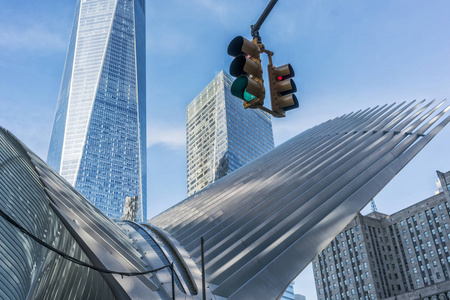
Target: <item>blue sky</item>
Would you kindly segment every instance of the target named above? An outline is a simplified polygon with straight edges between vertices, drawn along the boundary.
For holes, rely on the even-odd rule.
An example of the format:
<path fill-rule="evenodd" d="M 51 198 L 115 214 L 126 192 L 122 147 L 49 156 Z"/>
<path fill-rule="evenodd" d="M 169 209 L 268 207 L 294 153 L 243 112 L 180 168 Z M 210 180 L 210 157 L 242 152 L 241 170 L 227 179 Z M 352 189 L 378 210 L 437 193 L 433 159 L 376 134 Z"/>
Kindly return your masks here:
<path fill-rule="evenodd" d="M 265 47 L 274 52 L 274 64 L 279 65 L 291 63 L 295 69 L 300 109 L 288 112 L 288 118 L 273 120 L 274 136 L 277 145 L 303 131 L 326 120 L 360 109 L 387 103 L 427 99 L 441 100 L 450 96 L 450 32 L 450 1 L 382 0 L 375 1 L 361 0 L 280 0 L 260 30 Z M 147 0 L 147 100 L 149 193 L 148 197 L 149 217 L 186 198 L 185 145 L 185 108 L 221 69 L 227 70 L 232 59 L 226 53 L 227 44 L 238 34 L 250 38 L 250 25 L 256 21 L 268 2 L 264 0 L 193 0 L 189 1 L 175 0 L 161 1 Z M 46 156 L 76 1 L 46 0 L 36 1 L 22 0 L 0 1 L 0 125 L 10 130 L 42 158 Z M 450 127 L 445 129 L 375 198 L 379 212 L 392 213 L 434 194 L 435 187 L 435 170 L 449 171 Z M 310 270 L 306 270 L 297 281 L 295 290 L 314 300 L 315 296 Z"/>

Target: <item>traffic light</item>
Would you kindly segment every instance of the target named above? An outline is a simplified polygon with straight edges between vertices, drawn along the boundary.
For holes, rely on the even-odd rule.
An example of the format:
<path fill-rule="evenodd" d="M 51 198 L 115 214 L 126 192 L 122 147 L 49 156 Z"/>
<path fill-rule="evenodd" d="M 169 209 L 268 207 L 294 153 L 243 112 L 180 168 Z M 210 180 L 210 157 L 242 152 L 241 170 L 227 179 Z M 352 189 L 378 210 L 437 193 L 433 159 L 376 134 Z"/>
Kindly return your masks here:
<path fill-rule="evenodd" d="M 272 103 L 272 110 L 281 117 L 285 117 L 285 112 L 299 107 L 298 99 L 294 94 L 297 90 L 296 86 L 294 82 L 291 78 L 295 76 L 294 71 L 291 65 L 287 64 L 280 67 L 274 67 L 271 63 L 268 66 L 269 79 L 269 83 L 271 95 Z"/>
<path fill-rule="evenodd" d="M 231 41 L 228 47 L 228 54 L 235 57 L 230 66 L 230 74 L 236 78 L 231 87 L 231 93 L 244 101 L 244 108 L 257 108 L 262 106 L 264 102 L 265 94 L 263 79 L 263 74 L 260 57 L 260 49 L 257 40 L 250 41 L 240 36 L 238 36 Z"/>

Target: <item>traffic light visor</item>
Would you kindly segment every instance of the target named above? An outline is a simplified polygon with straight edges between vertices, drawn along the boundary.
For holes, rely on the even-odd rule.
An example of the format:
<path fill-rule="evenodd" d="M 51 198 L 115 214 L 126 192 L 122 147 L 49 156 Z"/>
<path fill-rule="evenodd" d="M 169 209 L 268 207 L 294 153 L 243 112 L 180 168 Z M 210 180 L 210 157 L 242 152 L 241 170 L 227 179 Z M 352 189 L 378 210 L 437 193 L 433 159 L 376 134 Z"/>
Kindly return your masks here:
<path fill-rule="evenodd" d="M 281 109 L 285 111 L 291 110 L 299 107 L 298 99 L 297 98 L 294 94 L 290 94 L 290 95 L 283 96 L 279 101 L 278 103 Z"/>
<path fill-rule="evenodd" d="M 227 50 L 228 54 L 234 57 L 235 57 L 242 54 L 245 55 L 249 55 L 252 57 L 259 57 L 259 48 L 254 44 L 250 41 L 246 39 L 241 36 L 237 36 L 239 37 L 234 38 L 230 43 Z"/>
<path fill-rule="evenodd" d="M 276 88 L 279 93 L 279 94 L 283 96 L 288 94 L 297 92 L 297 89 L 295 83 L 292 79 L 288 79 L 281 81 L 276 84 Z"/>
<path fill-rule="evenodd" d="M 258 64 L 245 56 L 246 55 L 238 55 L 232 62 L 229 70 L 231 75 L 235 77 L 237 77 L 243 75 L 249 75 L 249 74 L 254 76 L 259 77 L 263 74 L 261 74 L 262 71 Z"/>
<path fill-rule="evenodd" d="M 274 69 L 274 74 L 276 78 L 280 81 L 294 77 L 295 75 L 294 71 L 291 65 L 292 64 L 288 64 L 275 68 Z"/>
<path fill-rule="evenodd" d="M 256 82 L 252 80 L 245 76 L 239 76 L 233 83 L 231 87 L 231 94 L 247 102 L 250 102 L 255 99 L 261 96 L 262 89 L 260 85 Z"/>

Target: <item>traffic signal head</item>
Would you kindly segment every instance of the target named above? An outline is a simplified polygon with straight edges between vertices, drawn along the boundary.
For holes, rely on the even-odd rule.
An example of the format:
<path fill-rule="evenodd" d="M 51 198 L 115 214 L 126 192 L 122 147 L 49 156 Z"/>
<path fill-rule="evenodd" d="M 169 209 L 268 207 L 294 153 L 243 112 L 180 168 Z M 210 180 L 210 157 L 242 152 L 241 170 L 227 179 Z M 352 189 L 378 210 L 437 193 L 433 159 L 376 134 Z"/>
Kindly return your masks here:
<path fill-rule="evenodd" d="M 294 70 L 290 64 L 287 64 L 280 67 L 275 67 L 272 65 L 268 65 L 269 75 L 269 82 L 272 100 L 272 110 L 278 114 L 282 117 L 286 116 L 285 115 L 285 111 L 291 110 L 299 107 L 298 99 L 294 94 L 297 90 L 295 83 L 291 78 L 295 76 Z"/>
<path fill-rule="evenodd" d="M 235 57 L 230 66 L 230 74 L 237 78 L 233 83 L 231 87 L 231 93 L 244 101 L 244 107 L 256 108 L 263 105 L 265 94 L 260 56 L 260 49 L 256 40 L 250 41 L 240 36 L 238 36 L 231 41 L 228 47 L 228 54 Z"/>
<path fill-rule="evenodd" d="M 255 57 L 259 58 L 260 55 L 259 48 L 254 42 L 248 40 L 241 36 L 238 36 L 233 39 L 230 43 L 227 50 L 228 54 L 234 57 L 235 57 L 242 54 L 252 56 L 250 57 Z"/>

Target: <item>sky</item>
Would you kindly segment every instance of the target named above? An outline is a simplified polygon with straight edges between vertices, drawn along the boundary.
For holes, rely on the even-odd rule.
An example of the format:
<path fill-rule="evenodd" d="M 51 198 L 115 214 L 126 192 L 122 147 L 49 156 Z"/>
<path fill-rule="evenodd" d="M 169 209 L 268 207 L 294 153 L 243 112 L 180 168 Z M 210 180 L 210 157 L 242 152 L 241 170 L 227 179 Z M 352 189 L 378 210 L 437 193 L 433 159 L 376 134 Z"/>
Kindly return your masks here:
<path fill-rule="evenodd" d="M 280 144 L 307 129 L 330 119 L 354 111 L 388 103 L 427 99 L 443 100 L 450 97 L 450 1 L 386 0 L 371 1 L 367 0 L 279 0 L 261 28 L 260 34 L 267 49 L 274 52 L 273 60 L 275 65 L 292 64 L 296 74 L 294 79 L 298 88 L 299 109 L 288 112 L 286 118 L 273 120 L 275 144 Z M 250 25 L 254 24 L 269 1 L 264 0 L 146 0 L 147 91 L 148 215 L 153 216 L 186 198 L 185 108 L 221 70 L 228 71 L 232 58 L 226 54 L 228 43 L 236 36 L 241 35 L 251 40 Z M 7 128 L 42 158 L 46 158 L 76 0 L 14 0 L 0 0 L 0 122 L 0 126 Z M 390 214 L 433 195 L 435 190 L 436 170 L 450 171 L 449 147 L 450 143 L 450 126 L 446 127 L 374 198 L 379 212 Z M 295 292 L 306 295 L 308 299 L 316 299 L 311 269 L 309 267 L 296 279 Z"/>

